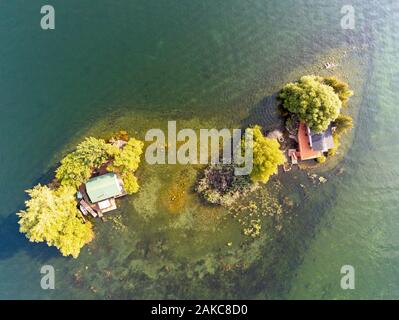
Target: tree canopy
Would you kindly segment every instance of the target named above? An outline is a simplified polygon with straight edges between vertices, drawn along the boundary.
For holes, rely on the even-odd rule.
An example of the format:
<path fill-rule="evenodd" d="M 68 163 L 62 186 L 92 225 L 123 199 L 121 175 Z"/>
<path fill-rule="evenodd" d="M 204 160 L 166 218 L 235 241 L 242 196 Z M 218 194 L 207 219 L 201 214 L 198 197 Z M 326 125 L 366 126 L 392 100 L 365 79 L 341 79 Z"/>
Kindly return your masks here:
<path fill-rule="evenodd" d="M 25 233 L 27 238 L 32 242 L 47 242 L 48 245 L 57 247 L 64 256 L 72 255 L 74 258 L 78 257 L 81 248 L 92 240 L 94 236 L 90 222 L 83 223 L 80 213 L 76 207 L 75 193 L 75 189 L 71 187 L 60 187 L 59 189 L 53 190 L 48 187 L 39 184 L 32 189 L 26 191 L 30 197 L 26 202 L 26 209 L 16 214 L 20 217 L 19 223 L 20 227 L 20 232 Z"/>
<path fill-rule="evenodd" d="M 263 135 L 260 126 L 255 126 L 253 129 L 253 169 L 250 175 L 252 181 L 265 183 L 269 180 L 270 176 L 278 172 L 278 166 L 285 163 L 286 159 L 283 153 L 280 149 L 280 145 L 276 139 L 269 139 Z"/>
<path fill-rule="evenodd" d="M 334 122 L 336 126 L 335 134 L 340 135 L 346 131 L 353 128 L 353 118 L 347 115 L 339 115 L 335 121 Z"/>
<path fill-rule="evenodd" d="M 342 102 L 337 92 L 342 94 L 342 98 L 346 98 L 349 94 L 338 82 L 334 83 L 336 85 L 336 89 L 327 83 L 333 84 L 332 78 L 330 78 L 326 82 L 324 78 L 315 76 L 302 76 L 298 82 L 285 84 L 279 96 L 283 100 L 283 105 L 288 111 L 297 115 L 299 119 L 303 121 L 308 125 L 310 129 L 316 132 L 321 132 L 326 130 L 331 121 L 335 120 L 338 116 L 342 106 Z"/>
<path fill-rule="evenodd" d="M 69 154 L 61 160 L 61 166 L 56 171 L 56 177 L 63 186 L 71 186 L 77 188 L 88 179 L 89 179 L 92 174 L 94 168 L 97 168 L 104 164 L 111 156 L 118 152 L 118 148 L 106 143 L 105 140 L 92 137 L 88 137 L 78 145 L 75 151 Z"/>
<path fill-rule="evenodd" d="M 349 85 L 345 82 L 341 81 L 334 77 L 328 77 L 323 79 L 323 82 L 333 88 L 335 93 L 336 93 L 341 101 L 343 106 L 346 106 L 348 99 L 354 94 L 352 90 L 349 89 Z"/>
<path fill-rule="evenodd" d="M 137 170 L 140 163 L 140 157 L 143 151 L 144 144 L 142 141 L 132 138 L 130 138 L 127 143 L 123 148 L 123 149 L 114 155 L 114 159 L 112 163 L 108 168 L 108 170 L 116 172 L 120 174 L 124 184 L 124 188 L 127 193 L 130 194 L 136 193 L 139 189 L 137 178 L 132 174 Z"/>
<path fill-rule="evenodd" d="M 126 170 L 134 172 L 136 171 L 139 165 L 140 161 L 140 157 L 143 151 L 144 143 L 141 141 L 134 138 L 130 138 L 127 143 L 119 153 L 115 154 L 114 159 L 112 163 L 112 168 L 116 169 L 120 171 L 124 171 Z"/>
<path fill-rule="evenodd" d="M 124 190 L 125 190 L 127 194 L 133 194 L 138 192 L 139 190 L 139 186 L 137 177 L 132 173 L 134 172 L 124 172 L 121 176 L 123 183 Z"/>

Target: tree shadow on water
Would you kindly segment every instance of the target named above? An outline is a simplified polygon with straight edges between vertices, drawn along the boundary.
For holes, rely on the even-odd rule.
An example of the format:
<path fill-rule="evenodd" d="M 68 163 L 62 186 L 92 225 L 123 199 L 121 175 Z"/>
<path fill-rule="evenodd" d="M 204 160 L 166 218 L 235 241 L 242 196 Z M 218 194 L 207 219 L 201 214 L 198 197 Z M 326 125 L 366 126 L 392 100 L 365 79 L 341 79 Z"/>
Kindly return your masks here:
<path fill-rule="evenodd" d="M 25 236 L 25 235 L 19 232 L 18 216 L 15 214 L 23 208 L 19 207 L 18 209 L 5 216 L 4 218 L 0 219 L 0 260 L 6 259 L 10 258 L 22 250 L 36 260 L 44 261 L 59 256 L 59 254 L 56 248 L 47 246 L 45 243 L 38 243 L 30 242 Z M 54 177 L 54 173 L 56 166 L 53 166 L 36 179 L 33 182 L 32 187 L 40 183 L 43 185 L 48 184 Z"/>
<path fill-rule="evenodd" d="M 280 108 L 280 102 L 277 98 L 278 92 L 273 94 L 265 97 L 252 107 L 250 113 L 246 119 L 242 120 L 241 125 L 244 128 L 249 127 L 256 124 L 269 131 L 276 129 L 280 129 L 284 123 Z"/>
<path fill-rule="evenodd" d="M 34 243 L 29 241 L 25 236 L 25 235 L 19 232 L 18 217 L 15 213 L 11 213 L 5 218 L 0 220 L 0 260 L 8 259 L 12 257 L 19 252 L 23 251 L 33 258 L 40 261 L 45 261 L 51 258 L 59 256 L 59 254 L 55 247 L 50 247 L 43 243 Z"/>

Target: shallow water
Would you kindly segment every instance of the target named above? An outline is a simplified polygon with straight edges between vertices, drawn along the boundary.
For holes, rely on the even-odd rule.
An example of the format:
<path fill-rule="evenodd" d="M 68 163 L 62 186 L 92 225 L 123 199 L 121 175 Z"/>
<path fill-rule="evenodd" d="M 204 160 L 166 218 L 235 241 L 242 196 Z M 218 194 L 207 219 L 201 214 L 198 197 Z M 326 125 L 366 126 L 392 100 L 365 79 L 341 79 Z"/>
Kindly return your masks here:
<path fill-rule="evenodd" d="M 363 298 L 398 298 L 397 238 L 399 185 L 396 158 L 397 115 L 394 111 L 398 93 L 398 5 L 393 1 L 354 1 L 357 21 L 355 30 L 344 31 L 340 27 L 342 1 L 192 1 L 184 3 L 180 1 L 97 1 L 95 6 L 87 1 L 53 1 L 56 12 L 56 30 L 47 33 L 39 28 L 39 5 L 35 2 L 14 1 L 0 4 L 0 111 L 0 130 L 1 134 L 0 175 L 0 298 Z M 141 139 L 149 128 L 166 127 L 168 120 L 176 120 L 181 127 L 203 128 L 244 126 L 253 123 L 272 126 L 275 119 L 273 95 L 282 85 L 304 73 L 327 73 L 320 69 L 321 62 L 340 57 L 341 65 L 334 73 L 347 80 L 357 93 L 348 111 L 355 114 L 359 110 L 351 148 L 337 167 L 323 174 L 330 180 L 323 186 L 314 186 L 305 173 L 295 172 L 281 176 L 282 195 L 288 195 L 294 202 L 294 209 L 287 210 L 279 223 L 283 228 L 281 232 L 274 232 L 273 220 L 259 239 L 251 243 L 241 235 L 240 226 L 221 209 L 205 207 L 190 190 L 198 169 L 187 166 L 142 166 L 138 173 L 142 189 L 138 195 L 124 199 L 110 221 L 96 224 L 96 240 L 84 249 L 77 260 L 60 257 L 56 250 L 40 244 L 30 244 L 18 231 L 15 213 L 23 207 L 25 189 L 51 178 L 54 167 L 63 155 L 86 135 L 104 136 L 123 127 Z M 357 274 L 356 290 L 348 292 L 339 289 L 340 267 L 345 264 L 354 265 Z M 51 263 L 56 269 L 56 290 L 49 292 L 40 289 L 40 266 Z M 183 204 L 171 204 L 169 190 L 185 191 Z"/>

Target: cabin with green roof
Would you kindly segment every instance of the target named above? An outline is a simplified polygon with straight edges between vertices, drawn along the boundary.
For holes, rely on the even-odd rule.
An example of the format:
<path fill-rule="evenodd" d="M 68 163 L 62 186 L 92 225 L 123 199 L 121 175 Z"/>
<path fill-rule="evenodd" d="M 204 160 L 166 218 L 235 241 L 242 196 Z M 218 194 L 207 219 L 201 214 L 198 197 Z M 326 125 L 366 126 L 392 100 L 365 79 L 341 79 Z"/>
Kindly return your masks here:
<path fill-rule="evenodd" d="M 114 173 L 107 173 L 102 175 L 94 177 L 89 180 L 85 183 L 83 192 L 81 192 L 82 196 L 80 203 L 80 209 L 84 215 L 90 214 L 95 217 L 97 216 L 91 212 L 94 210 L 101 218 L 103 213 L 117 209 L 115 199 L 125 195 L 122 182 L 118 175 Z"/>
<path fill-rule="evenodd" d="M 91 202 L 94 203 L 100 202 L 107 199 L 114 198 L 121 196 L 123 192 L 122 186 L 116 174 L 114 173 L 108 173 L 103 175 L 92 178 L 86 182 L 86 192 L 89 197 Z"/>

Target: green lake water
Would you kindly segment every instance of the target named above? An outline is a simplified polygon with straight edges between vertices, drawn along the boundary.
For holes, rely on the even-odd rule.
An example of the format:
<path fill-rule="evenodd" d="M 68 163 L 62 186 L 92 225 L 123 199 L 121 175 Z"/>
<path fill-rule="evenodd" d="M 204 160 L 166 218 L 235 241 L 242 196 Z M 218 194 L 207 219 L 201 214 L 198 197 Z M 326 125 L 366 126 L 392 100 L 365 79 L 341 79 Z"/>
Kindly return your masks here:
<path fill-rule="evenodd" d="M 395 110 L 399 96 L 399 3 L 393 0 L 369 1 L 350 1 L 355 8 L 356 25 L 354 30 L 342 30 L 340 9 L 347 1 L 296 0 L 270 1 L 263 0 L 141 1 L 86 0 L 50 1 L 56 12 L 56 30 L 44 31 L 40 28 L 40 9 L 47 1 L 0 1 L 0 134 L 0 299 L 37 299 L 240 298 L 269 299 L 324 299 L 399 298 L 399 215 L 398 114 Z M 149 128 L 166 128 L 168 120 L 176 120 L 180 128 L 233 128 L 258 123 L 267 128 L 274 125 L 276 116 L 273 96 L 285 82 L 294 80 L 304 73 L 332 74 L 347 80 L 356 93 L 349 103 L 348 112 L 354 115 L 356 126 L 347 142 L 350 148 L 341 161 L 328 171 L 318 173 L 329 179 L 325 185 L 314 184 L 304 172 L 293 171 L 272 179 L 263 191 L 278 194 L 278 198 L 288 197 L 294 204 L 279 217 L 265 219 L 265 230 L 257 240 L 251 242 L 242 235 L 239 225 L 224 210 L 203 205 L 191 190 L 199 169 L 189 166 L 151 166 L 144 163 L 137 173 L 141 187 L 140 193 L 119 202 L 119 208 L 106 223 L 95 222 L 96 239 L 83 249 L 78 259 L 64 258 L 53 248 L 28 242 L 18 231 L 16 212 L 23 208 L 24 190 L 51 179 L 57 162 L 86 135 L 104 137 L 122 128 L 141 139 Z M 42 290 L 40 286 L 40 267 L 47 263 L 56 269 L 56 290 Z M 340 286 L 340 268 L 347 264 L 354 266 L 356 273 L 356 289 L 344 291 Z M 322 63 L 333 59 L 340 63 L 334 71 L 322 70 Z M 184 194 L 182 205 L 170 202 L 170 191 Z"/>

